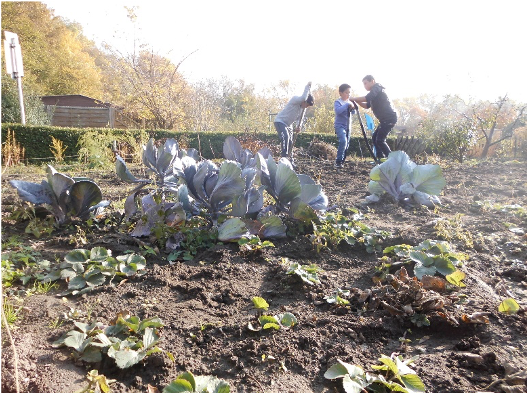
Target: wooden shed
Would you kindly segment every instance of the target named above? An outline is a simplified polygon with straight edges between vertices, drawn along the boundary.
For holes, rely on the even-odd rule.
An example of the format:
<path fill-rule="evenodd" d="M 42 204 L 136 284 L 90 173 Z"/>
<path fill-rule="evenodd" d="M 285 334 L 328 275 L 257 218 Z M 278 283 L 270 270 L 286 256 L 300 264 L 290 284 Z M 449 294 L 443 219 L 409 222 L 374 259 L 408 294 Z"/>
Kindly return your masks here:
<path fill-rule="evenodd" d="M 81 95 L 56 95 L 54 96 L 45 96 L 41 97 L 46 109 L 52 120 L 51 123 L 54 126 L 86 128 L 91 127 L 128 128 L 120 114 L 121 108 L 109 103 L 103 102 L 93 98 Z"/>

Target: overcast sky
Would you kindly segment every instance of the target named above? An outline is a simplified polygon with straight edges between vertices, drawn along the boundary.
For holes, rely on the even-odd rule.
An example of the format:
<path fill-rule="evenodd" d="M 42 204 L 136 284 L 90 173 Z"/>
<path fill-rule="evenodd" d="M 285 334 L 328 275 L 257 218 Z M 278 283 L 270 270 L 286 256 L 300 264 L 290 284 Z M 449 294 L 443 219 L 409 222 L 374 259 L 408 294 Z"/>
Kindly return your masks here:
<path fill-rule="evenodd" d="M 43 1 L 58 15 L 81 24 L 85 35 L 97 43 L 104 41 L 123 50 L 132 48 L 134 29 L 123 6 L 137 6 L 136 37 L 151 45 L 156 52 L 178 62 L 186 55 L 196 50 L 183 64 L 181 70 L 191 80 L 226 76 L 232 79 L 243 79 L 259 88 L 269 87 L 281 80 L 289 80 L 301 91 L 307 81 L 334 86 L 348 82 L 356 93 L 365 93 L 360 80 L 369 73 L 387 88 L 391 97 L 399 98 L 430 94 L 436 95 L 459 94 L 465 98 L 495 99 L 506 94 L 515 101 L 527 102 L 526 23 L 527 0 L 478 1 L 464 0 L 422 1 L 389 0 L 297 1 L 277 0 L 257 1 L 158 1 L 152 0 L 79 2 L 68 0 Z"/>

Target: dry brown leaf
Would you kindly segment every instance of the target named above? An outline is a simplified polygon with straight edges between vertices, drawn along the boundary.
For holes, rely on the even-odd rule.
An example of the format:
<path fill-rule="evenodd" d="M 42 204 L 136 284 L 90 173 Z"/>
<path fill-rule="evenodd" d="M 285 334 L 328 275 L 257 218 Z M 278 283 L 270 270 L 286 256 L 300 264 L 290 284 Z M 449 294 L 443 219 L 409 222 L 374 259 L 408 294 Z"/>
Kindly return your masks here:
<path fill-rule="evenodd" d="M 481 323 L 488 324 L 489 320 L 487 316 L 490 313 L 482 312 L 476 312 L 470 315 L 464 314 L 461 316 L 461 320 L 465 323 L 469 323 L 474 324 Z"/>
<path fill-rule="evenodd" d="M 385 310 L 386 310 L 392 315 L 404 315 L 405 313 L 405 312 L 395 307 L 394 307 L 383 301 L 381 301 L 381 304 Z"/>
<path fill-rule="evenodd" d="M 404 282 L 408 282 L 409 281 L 409 277 L 406 269 L 404 268 L 406 267 L 401 267 L 401 268 L 398 275 L 400 280 Z"/>
<path fill-rule="evenodd" d="M 158 388 L 153 386 L 149 384 L 147 386 L 147 393 L 159 393 L 159 392 Z"/>
<path fill-rule="evenodd" d="M 114 325 L 116 324 L 119 317 L 121 317 L 124 319 L 126 319 L 130 317 L 131 316 L 131 312 L 127 310 L 123 310 L 119 312 L 118 312 L 115 318 L 110 321 L 110 325 Z"/>
<path fill-rule="evenodd" d="M 436 312 L 437 315 L 445 319 L 450 323 L 455 326 L 459 326 L 459 322 L 452 316 L 448 313 L 442 312 Z"/>
<path fill-rule="evenodd" d="M 439 298 L 435 298 L 425 301 L 421 306 L 422 311 L 440 310 L 444 308 L 444 303 L 443 299 Z"/>
<path fill-rule="evenodd" d="M 358 301 L 359 303 L 363 303 L 367 301 L 371 294 L 371 290 L 368 289 L 360 293 Z"/>
<path fill-rule="evenodd" d="M 424 289 L 431 290 L 433 290 L 440 293 L 445 291 L 446 289 L 447 281 L 441 278 L 436 276 L 424 275 L 421 280 Z"/>

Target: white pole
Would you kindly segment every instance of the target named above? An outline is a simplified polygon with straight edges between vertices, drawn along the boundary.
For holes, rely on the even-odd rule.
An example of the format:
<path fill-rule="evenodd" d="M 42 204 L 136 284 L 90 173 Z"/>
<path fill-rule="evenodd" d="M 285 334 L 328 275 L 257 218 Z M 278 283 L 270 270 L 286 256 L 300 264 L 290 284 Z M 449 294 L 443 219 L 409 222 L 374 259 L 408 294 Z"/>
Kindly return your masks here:
<path fill-rule="evenodd" d="M 26 125 L 25 113 L 24 102 L 23 98 L 22 83 L 21 77 L 18 76 L 16 77 L 17 81 L 18 88 L 20 107 L 21 121 L 22 125 Z"/>
<path fill-rule="evenodd" d="M 15 34 L 10 32 L 4 31 L 6 39 L 4 42 L 5 44 L 6 69 L 9 74 L 11 74 L 12 78 L 17 80 L 21 118 L 21 122 L 24 126 L 26 122 L 25 115 L 25 111 L 22 88 L 22 77 L 24 74 L 23 69 L 21 49 L 18 40 L 18 36 Z M 9 51 L 6 47 L 9 46 Z"/>

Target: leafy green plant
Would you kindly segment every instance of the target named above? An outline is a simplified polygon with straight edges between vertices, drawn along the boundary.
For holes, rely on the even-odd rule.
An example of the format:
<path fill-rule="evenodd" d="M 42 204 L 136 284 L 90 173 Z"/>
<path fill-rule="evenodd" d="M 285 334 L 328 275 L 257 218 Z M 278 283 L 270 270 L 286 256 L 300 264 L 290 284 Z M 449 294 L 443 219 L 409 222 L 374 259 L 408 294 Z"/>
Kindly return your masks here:
<path fill-rule="evenodd" d="M 23 202 L 18 207 L 12 211 L 10 218 L 18 222 L 29 221 L 25 229 L 25 233 L 31 234 L 37 238 L 39 238 L 43 235 L 50 235 L 55 229 L 55 220 L 53 216 L 47 216 L 43 218 L 39 217 L 41 212 L 47 213 L 47 209 L 39 206 L 33 206 Z"/>
<path fill-rule="evenodd" d="M 5 288 L 9 288 L 19 281 L 25 286 L 33 279 L 39 279 L 43 276 L 45 271 L 49 269 L 50 265 L 50 261 L 40 259 L 40 253 L 36 251 L 30 246 L 25 246 L 17 241 L 13 240 L 2 244 L 3 249 L 1 266 L 2 274 L 2 284 Z"/>
<path fill-rule="evenodd" d="M 433 276 L 437 273 L 444 275 L 450 283 L 457 286 L 461 286 L 464 275 L 458 272 L 457 267 L 461 266 L 463 261 L 467 259 L 466 254 L 453 252 L 450 247 L 449 243 L 441 241 L 436 241 L 427 239 L 416 246 L 412 246 L 402 245 L 389 247 L 384 250 L 385 255 L 393 254 L 404 263 L 414 263 L 413 274 L 420 280 L 426 275 Z"/>
<path fill-rule="evenodd" d="M 52 269 L 46 276 L 42 277 L 42 281 L 54 281 L 61 279 L 68 281 L 68 290 L 63 294 L 71 294 L 75 295 L 85 293 L 91 290 L 95 287 L 102 285 L 108 281 L 111 283 L 115 278 L 120 279 L 126 277 L 131 277 L 137 275 L 141 275 L 145 273 L 146 261 L 144 257 L 136 254 L 127 254 L 118 256 L 115 258 L 111 256 L 111 251 L 101 247 L 95 247 L 90 250 L 82 249 L 76 249 L 70 252 L 64 257 L 64 261 L 57 267 Z"/>
<path fill-rule="evenodd" d="M 50 235 L 55 229 L 55 219 L 51 216 L 41 219 L 35 216 L 35 217 L 31 218 L 27 225 L 25 229 L 25 233 L 32 234 L 35 238 L 39 238 L 43 235 Z"/>
<path fill-rule="evenodd" d="M 348 290 L 343 290 L 339 288 L 337 288 L 332 294 L 324 297 L 325 300 L 330 304 L 334 304 L 338 306 L 345 306 L 349 305 L 350 301 L 345 298 L 350 296 L 350 291 Z"/>
<path fill-rule="evenodd" d="M 271 155 L 266 160 L 261 154 L 257 153 L 256 158 L 256 167 L 260 176 L 260 181 L 262 185 L 275 201 L 274 209 L 276 213 L 281 212 L 287 212 L 291 217 L 305 222 L 309 222 L 316 218 L 316 211 L 324 211 L 327 209 L 328 199 L 322 190 L 322 187 L 314 182 L 309 176 L 302 174 L 296 174 L 289 161 L 285 158 L 276 163 Z"/>
<path fill-rule="evenodd" d="M 161 148 L 157 148 L 151 138 L 143 148 L 142 161 L 151 175 L 151 179 L 138 179 L 129 170 L 125 162 L 120 156 L 116 154 L 116 173 L 119 178 L 126 182 L 137 184 L 125 201 L 125 216 L 131 218 L 138 210 L 138 201 L 141 208 L 141 218 L 132 232 L 132 236 L 146 236 L 150 235 L 154 226 L 160 222 L 169 225 L 173 225 L 186 219 L 186 214 L 180 201 L 183 200 L 186 206 L 190 208 L 187 188 L 179 187 L 177 179 L 174 175 L 173 168 L 174 163 L 177 159 L 184 163 L 196 161 L 188 155 L 186 151 L 181 149 L 175 140 L 170 137 Z M 188 153 L 197 157 L 194 151 Z M 143 197 L 139 197 L 146 193 Z"/>
<path fill-rule="evenodd" d="M 427 316 L 426 314 L 416 313 L 410 317 L 410 321 L 416 325 L 418 327 L 426 326 L 430 326 L 430 321 Z"/>
<path fill-rule="evenodd" d="M 316 251 L 320 252 L 323 248 L 337 247 L 340 243 L 345 242 L 349 245 L 362 244 L 368 253 L 379 252 L 382 250 L 382 242 L 389 234 L 388 232 L 375 229 L 369 227 L 355 219 L 349 219 L 339 213 L 328 213 L 318 218 L 318 223 L 313 220 L 313 233 L 309 236 Z"/>
<path fill-rule="evenodd" d="M 228 136 L 225 140 L 223 146 L 223 152 L 225 159 L 229 160 L 234 161 L 240 164 L 242 169 L 249 168 L 255 168 L 257 164 L 257 154 L 259 154 L 265 159 L 272 156 L 272 152 L 266 147 L 261 148 L 255 155 L 248 149 L 243 148 L 241 144 L 238 139 L 232 136 Z"/>
<path fill-rule="evenodd" d="M 320 281 L 318 277 L 318 272 L 323 271 L 316 264 L 304 265 L 297 263 L 292 263 L 289 267 L 286 273 L 289 275 L 294 274 L 301 278 L 306 284 L 311 285 L 320 284 Z"/>
<path fill-rule="evenodd" d="M 218 240 L 225 242 L 236 242 L 245 237 L 257 236 L 261 239 L 270 238 L 285 238 L 287 229 L 280 217 L 270 212 L 261 215 L 256 220 L 246 219 L 242 219 L 238 217 L 230 218 L 223 222 L 218 228 Z"/>
<path fill-rule="evenodd" d="M 163 389 L 163 393 L 230 393 L 230 387 L 228 383 L 214 376 L 195 376 L 190 372 L 185 372 L 180 375 L 169 385 Z"/>
<path fill-rule="evenodd" d="M 354 235 L 358 243 L 363 245 L 366 251 L 369 253 L 382 252 L 382 243 L 390 234 L 389 232 L 369 227 L 359 222 L 354 229 Z"/>
<path fill-rule="evenodd" d="M 342 385 L 346 393 L 360 393 L 364 391 L 368 391 L 386 393 L 394 391 L 410 393 L 425 392 L 426 387 L 414 370 L 409 366 L 415 359 L 404 360 L 402 356 L 397 356 L 394 354 L 390 357 L 383 355 L 378 359 L 383 365 L 372 365 L 371 368 L 384 373 L 372 373 L 366 372 L 359 366 L 349 364 L 337 359 L 337 363 L 333 365 L 325 372 L 324 377 L 327 379 L 342 379 Z"/>
<path fill-rule="evenodd" d="M 207 227 L 207 223 L 201 216 L 195 216 L 173 228 L 175 231 L 173 236 L 167 239 L 166 248 L 172 250 L 167 258 L 170 262 L 178 259 L 191 260 L 202 250 L 208 249 L 218 242 L 218 231 L 214 228 Z"/>
<path fill-rule="evenodd" d="M 74 321 L 75 329 L 67 332 L 52 344 L 56 348 L 66 346 L 75 350 L 74 357 L 83 361 L 91 363 L 100 362 L 104 355 L 114 359 L 117 366 L 122 369 L 131 367 L 153 353 L 164 352 L 157 345 L 160 339 L 158 329 L 164 325 L 158 317 L 141 320 L 136 316 L 124 315 L 119 315 L 114 323 L 106 326 L 99 322 L 88 324 Z M 173 356 L 166 351 L 167 356 L 173 360 Z"/>
<path fill-rule="evenodd" d="M 247 326 L 249 330 L 257 332 L 258 331 L 272 329 L 277 330 L 284 329 L 288 329 L 292 327 L 298 323 L 297 319 L 291 312 L 286 312 L 281 314 L 275 315 L 263 315 L 259 316 L 258 321 L 261 327 L 255 327 L 251 322 Z"/>
<path fill-rule="evenodd" d="M 268 240 L 262 242 L 259 236 L 253 235 L 249 235 L 251 236 L 244 237 L 237 241 L 241 252 L 248 253 L 258 253 L 264 248 L 270 247 L 274 247 L 274 244 Z"/>
<path fill-rule="evenodd" d="M 418 165 L 411 161 L 410 157 L 404 151 L 395 151 L 390 153 L 387 160 L 379 165 L 375 166 L 370 173 L 371 180 L 368 186 L 371 195 L 366 198 L 366 202 L 379 202 L 381 194 L 388 193 L 399 203 L 416 204 L 432 207 L 440 203 L 438 196 L 446 183 L 440 166 L 430 164 L 422 165 Z"/>
<path fill-rule="evenodd" d="M 87 179 L 75 179 L 56 171 L 52 166 L 47 165 L 47 179 L 42 181 L 40 184 L 16 180 L 11 180 L 10 183 L 17 191 L 20 198 L 35 205 L 42 205 L 46 206 L 46 210 L 54 216 L 57 225 L 62 225 L 70 222 L 72 218 L 76 217 L 82 220 L 88 219 L 91 212 L 109 205 L 109 201 L 102 201 L 102 193 L 97 184 Z"/>
<path fill-rule="evenodd" d="M 323 248 L 336 247 L 343 241 L 350 245 L 354 245 L 356 242 L 352 229 L 355 222 L 346 218 L 346 217 L 340 214 L 330 213 L 325 214 L 327 215 L 319 217 L 320 223 L 313 222 L 313 234 L 309 237 L 318 254 Z"/>
<path fill-rule="evenodd" d="M 250 322 L 247 326 L 249 330 L 257 332 L 258 331 L 270 329 L 280 330 L 282 328 L 288 329 L 292 327 L 298 323 L 297 319 L 292 313 L 288 312 L 283 313 L 276 315 L 262 315 L 262 311 L 268 311 L 269 305 L 265 299 L 256 296 L 252 298 L 253 306 L 257 310 L 258 314 L 258 321 L 261 327 L 256 327 Z"/>

